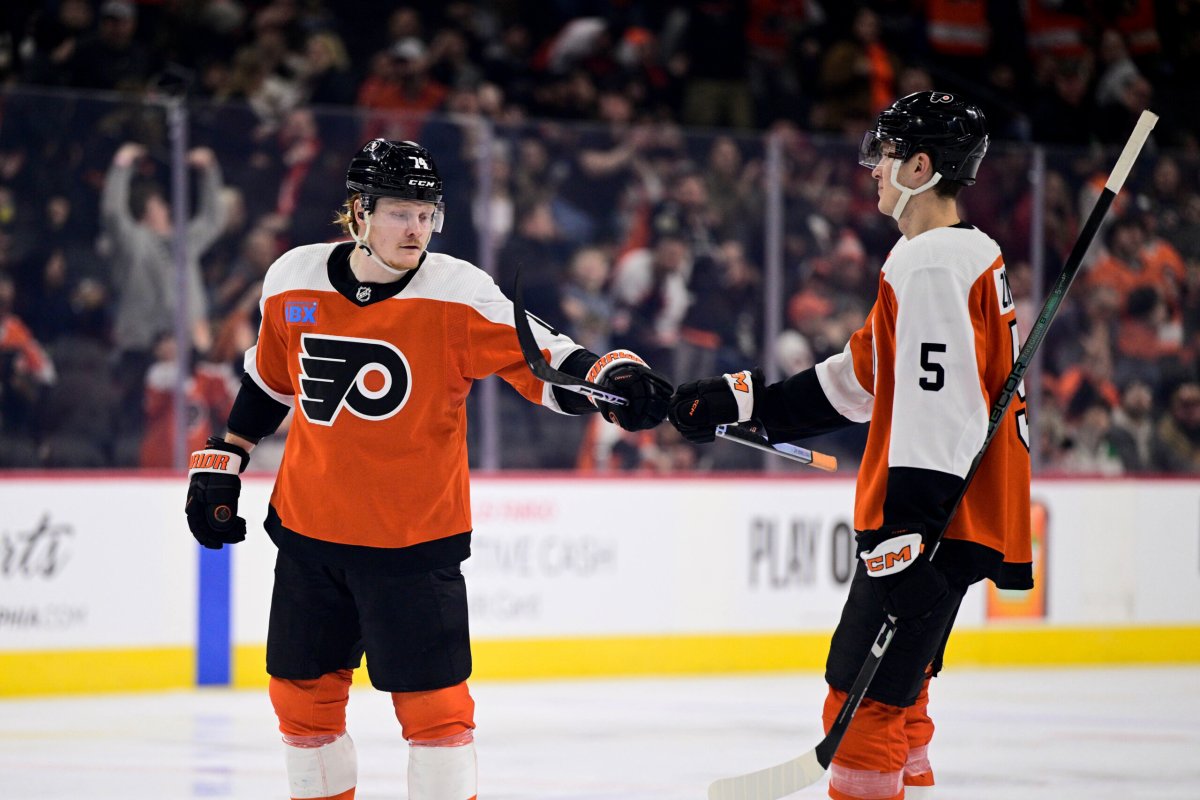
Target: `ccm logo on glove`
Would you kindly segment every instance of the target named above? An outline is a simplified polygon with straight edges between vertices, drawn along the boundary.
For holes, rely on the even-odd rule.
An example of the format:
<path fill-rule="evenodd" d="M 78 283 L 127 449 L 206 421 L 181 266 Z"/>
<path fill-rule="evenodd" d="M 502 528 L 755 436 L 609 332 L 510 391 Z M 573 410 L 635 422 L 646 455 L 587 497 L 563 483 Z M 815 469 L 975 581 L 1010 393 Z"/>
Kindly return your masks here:
<path fill-rule="evenodd" d="M 900 531 L 898 535 L 881 542 L 873 549 L 860 554 L 870 575 L 876 577 L 893 574 L 903 570 L 912 564 L 923 549 L 923 536 L 918 532 L 906 533 Z"/>

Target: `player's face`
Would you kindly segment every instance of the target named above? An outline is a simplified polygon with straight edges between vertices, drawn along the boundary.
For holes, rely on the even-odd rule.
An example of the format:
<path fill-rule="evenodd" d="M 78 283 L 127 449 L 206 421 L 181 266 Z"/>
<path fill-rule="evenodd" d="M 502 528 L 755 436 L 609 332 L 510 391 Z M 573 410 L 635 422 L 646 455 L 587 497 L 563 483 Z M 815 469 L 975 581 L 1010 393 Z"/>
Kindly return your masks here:
<path fill-rule="evenodd" d="M 896 150 L 895 145 L 889 142 L 883 142 L 880 157 L 871 174 L 877 185 L 878 210 L 889 217 L 899 201 L 902 192 L 893 185 L 891 178 L 892 172 L 897 160 L 894 156 Z M 916 157 L 901 162 L 896 177 L 901 185 L 915 188 L 912 172 L 916 164 Z"/>
<path fill-rule="evenodd" d="M 422 254 L 428 245 L 434 228 L 436 206 L 430 203 L 384 197 L 378 200 L 372 213 L 369 243 L 373 250 L 387 263 L 398 269 L 411 269 L 418 265 Z"/>
<path fill-rule="evenodd" d="M 893 186 L 890 179 L 895 159 L 889 155 L 884 155 L 873 169 L 871 174 L 877 185 L 878 208 L 880 212 L 886 215 L 890 215 L 900 198 L 900 191 Z M 901 165 L 901 174 L 903 171 L 903 165 Z"/>

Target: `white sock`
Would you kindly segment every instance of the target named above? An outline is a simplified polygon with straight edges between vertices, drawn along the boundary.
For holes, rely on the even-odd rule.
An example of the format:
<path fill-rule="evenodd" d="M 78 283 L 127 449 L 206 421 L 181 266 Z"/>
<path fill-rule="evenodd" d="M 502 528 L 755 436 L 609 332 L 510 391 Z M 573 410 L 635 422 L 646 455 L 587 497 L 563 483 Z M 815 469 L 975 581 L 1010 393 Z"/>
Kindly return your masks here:
<path fill-rule="evenodd" d="M 477 795 L 477 773 L 476 756 L 473 740 L 468 737 L 465 743 L 451 746 L 431 746 L 410 742 L 408 772 L 409 800 L 472 800 Z"/>
<path fill-rule="evenodd" d="M 289 737 L 284 739 L 287 769 L 291 798 L 325 798 L 335 796 L 355 787 L 357 782 L 357 757 L 353 742 L 347 733 L 343 733 L 331 742 L 314 746 L 304 746 L 304 739 Z M 320 740 L 327 737 L 308 737 L 314 740 Z"/>

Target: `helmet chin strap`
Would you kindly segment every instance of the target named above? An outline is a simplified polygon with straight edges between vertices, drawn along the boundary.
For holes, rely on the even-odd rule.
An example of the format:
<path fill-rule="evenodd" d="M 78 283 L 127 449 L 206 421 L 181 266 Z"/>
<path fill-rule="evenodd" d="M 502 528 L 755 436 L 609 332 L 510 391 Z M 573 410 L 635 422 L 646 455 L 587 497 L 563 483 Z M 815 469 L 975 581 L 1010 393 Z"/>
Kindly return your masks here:
<path fill-rule="evenodd" d="M 890 216 L 898 222 L 910 198 L 915 195 L 930 189 L 938 183 L 942 177 L 941 173 L 935 172 L 931 180 L 916 190 L 902 185 L 898 179 L 898 173 L 902 162 L 894 159 L 889 175 L 890 184 L 902 193 Z"/>
<path fill-rule="evenodd" d="M 394 275 L 401 276 L 407 273 L 410 270 L 399 270 L 387 264 L 375 254 L 367 242 L 370 232 L 372 212 L 368 211 L 364 211 L 363 218 L 365 222 L 365 227 L 361 239 L 355 231 L 353 226 L 350 226 L 350 234 L 356 245 L 366 253 L 368 257 L 384 270 Z"/>

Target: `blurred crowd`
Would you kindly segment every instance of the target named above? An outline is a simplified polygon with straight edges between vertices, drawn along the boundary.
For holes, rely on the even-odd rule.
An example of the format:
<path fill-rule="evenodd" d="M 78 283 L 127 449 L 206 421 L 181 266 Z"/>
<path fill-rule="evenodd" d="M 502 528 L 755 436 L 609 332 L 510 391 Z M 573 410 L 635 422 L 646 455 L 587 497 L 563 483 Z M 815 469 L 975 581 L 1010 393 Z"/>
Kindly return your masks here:
<path fill-rule="evenodd" d="M 334 239 L 347 157 L 368 137 L 415 138 L 433 150 L 446 183 L 447 227 L 431 246 L 489 269 L 506 292 L 520 264 L 529 307 L 595 351 L 630 346 L 677 382 L 759 363 L 778 378 L 840 351 L 871 307 L 881 262 L 897 236 L 894 223 L 878 214 L 870 174 L 856 164 L 857 142 L 881 106 L 900 94 L 934 87 L 967 93 L 986 110 L 994 141 L 976 187 L 962 194 L 963 214 L 1001 242 L 1027 331 L 1135 118 L 1148 106 L 1163 116 L 1146 154 L 1111 213 L 1047 341 L 1028 386 L 1041 470 L 1111 475 L 1200 472 L 1200 102 L 1190 77 L 1200 73 L 1200 4 L 1138 0 L 817 2 L 813 0 L 682 3 L 512 2 L 356 3 L 354 14 L 338 14 L 327 0 L 157 2 L 62 0 L 7 8 L 9 34 L 0 45 L 0 467 L 169 467 L 179 411 L 191 449 L 220 427 L 237 388 L 241 354 L 255 340 L 262 275 L 289 246 Z M 536 412 L 508 391 L 499 393 L 504 468 L 670 470 L 759 468 L 759 454 L 729 445 L 695 449 L 666 426 L 637 436 Z M 853 470 L 862 446 L 861 430 L 813 440 Z M 168 104 L 186 97 L 188 147 L 173 155 Z M 171 167 L 188 172 L 190 193 L 172 197 Z M 186 240 L 189 260 L 175 265 L 172 246 Z M 269 441 L 255 466 L 271 466 Z M 781 253 L 779 281 L 766 267 Z"/>

